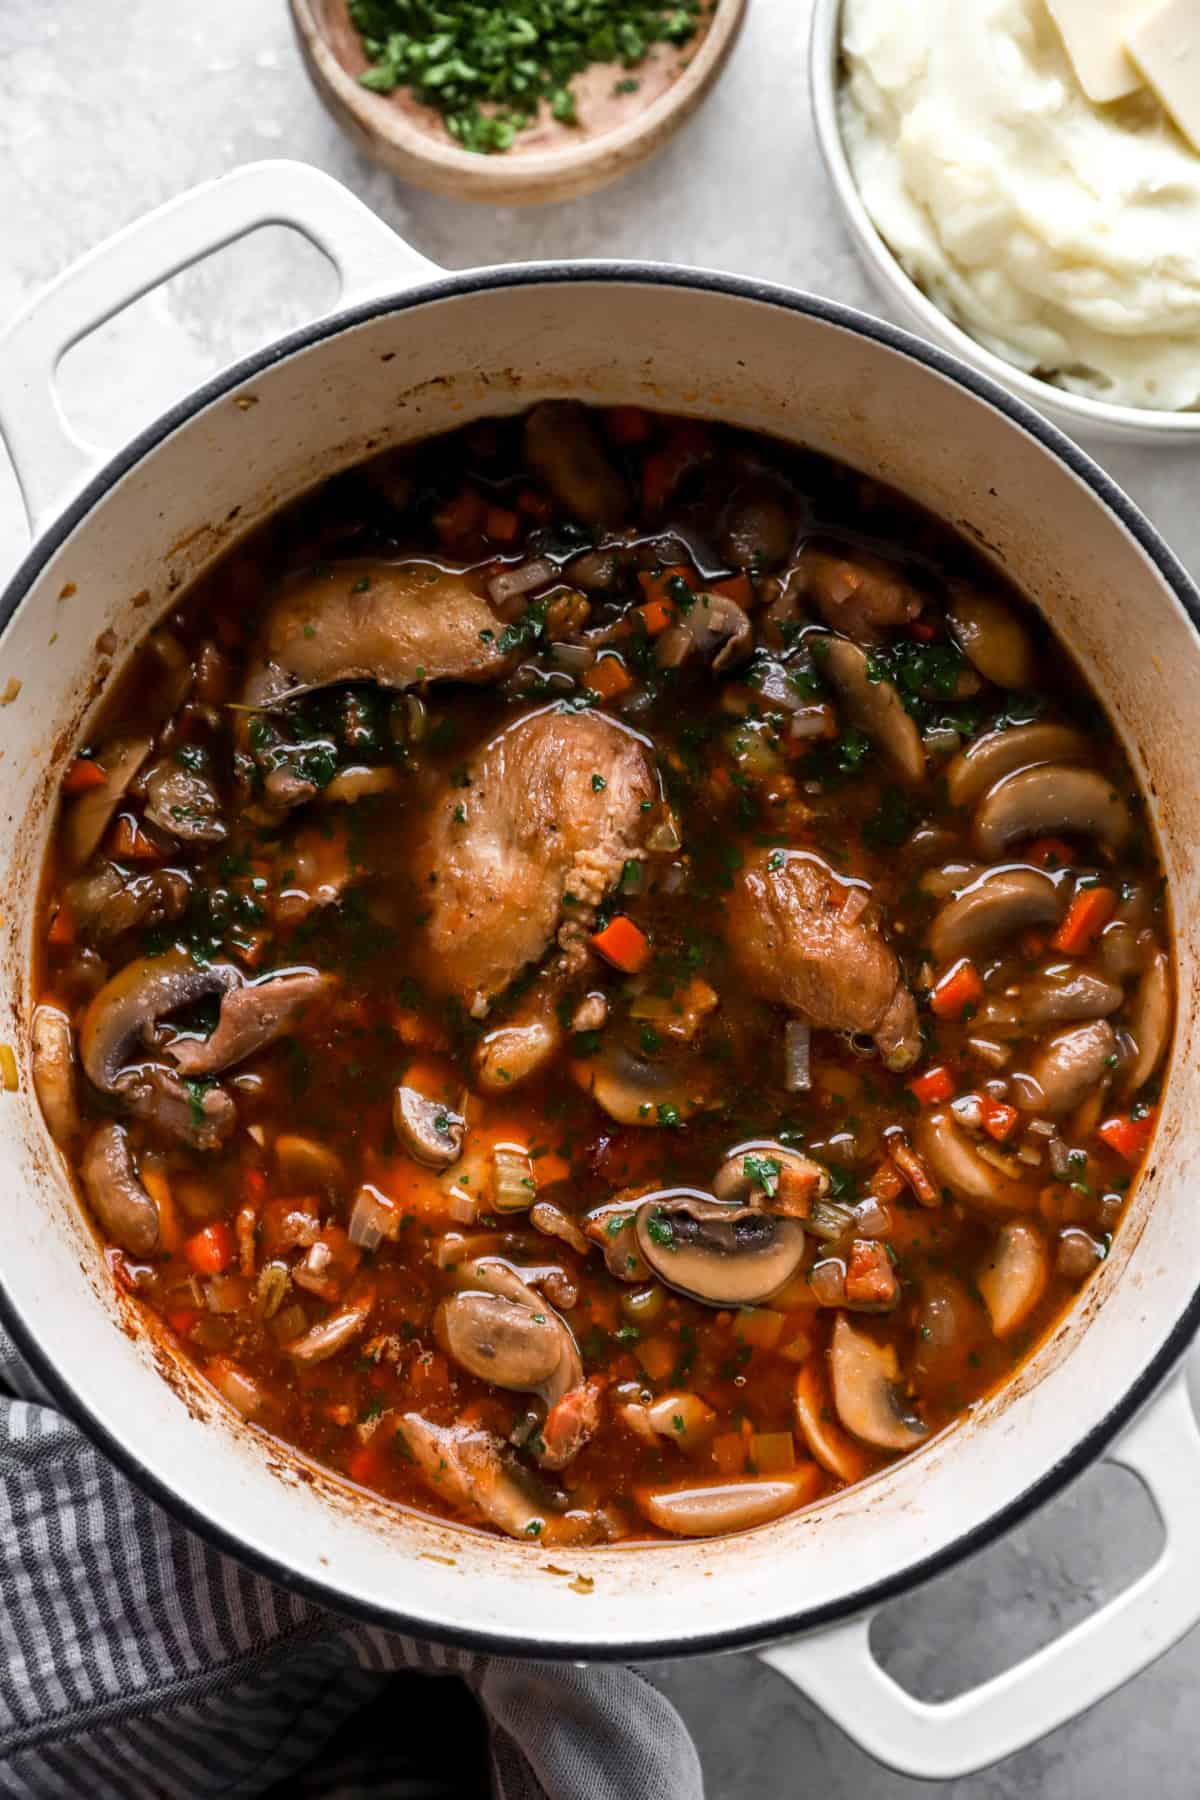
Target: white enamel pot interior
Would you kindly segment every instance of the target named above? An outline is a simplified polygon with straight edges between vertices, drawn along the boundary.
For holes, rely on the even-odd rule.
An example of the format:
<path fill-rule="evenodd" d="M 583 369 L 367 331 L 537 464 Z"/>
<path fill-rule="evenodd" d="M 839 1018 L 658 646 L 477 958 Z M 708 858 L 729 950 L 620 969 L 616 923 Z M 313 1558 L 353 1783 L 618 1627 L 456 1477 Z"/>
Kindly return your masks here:
<path fill-rule="evenodd" d="M 0 841 L 3 1037 L 20 1045 L 20 1091 L 0 1098 L 0 1160 L 9 1204 L 0 1249 L 4 1319 L 58 1399 L 133 1477 L 190 1525 L 279 1581 L 348 1612 L 431 1637 L 517 1654 L 622 1659 L 775 1643 L 769 1654 L 875 1754 L 917 1774 L 954 1774 L 1009 1751 L 1089 1704 L 1172 1642 L 1200 1613 L 1197 1536 L 1181 1529 L 1200 1467 L 1195 1430 L 1177 1382 L 1131 1429 L 1136 1413 L 1171 1372 L 1198 1319 L 1200 1215 L 1195 1196 L 1200 1087 L 1193 938 L 1179 934 L 1180 1024 L 1154 1155 L 1109 1261 L 1013 1384 L 960 1425 L 871 1482 L 761 1530 L 729 1541 L 576 1552 L 563 1569 L 536 1549 L 376 1505 L 242 1426 L 163 1344 L 133 1328 L 33 1102 L 27 1053 L 32 919 L 58 777 L 111 672 L 185 584 L 263 516 L 368 452 L 557 394 L 675 409 L 790 438 L 893 484 L 964 532 L 1039 601 L 1105 700 L 1148 794 L 1181 921 L 1196 911 L 1200 794 L 1189 757 L 1200 678 L 1199 597 L 1154 532 L 1099 470 L 1035 414 L 963 366 L 889 326 L 810 297 L 723 276 L 614 264 L 532 267 L 441 278 L 335 185 L 309 169 L 262 165 L 181 200 L 71 270 L 0 344 L 0 422 L 43 530 L 3 601 L 0 680 L 22 683 L 0 715 L 5 827 Z M 993 1538 L 1102 1452 L 1138 1468 L 1153 1489 L 1168 1528 L 1163 1560 L 1110 1607 L 1018 1669 L 942 1708 L 916 1704 L 876 1668 L 865 1637 L 872 1607 Z M 89 478 L 49 399 L 49 373 L 65 344 L 176 267 L 261 222 L 289 222 L 327 248 L 354 286 L 375 292 L 219 376 Z M 586 1596 L 570 1585 L 577 1568 L 595 1581 Z"/>

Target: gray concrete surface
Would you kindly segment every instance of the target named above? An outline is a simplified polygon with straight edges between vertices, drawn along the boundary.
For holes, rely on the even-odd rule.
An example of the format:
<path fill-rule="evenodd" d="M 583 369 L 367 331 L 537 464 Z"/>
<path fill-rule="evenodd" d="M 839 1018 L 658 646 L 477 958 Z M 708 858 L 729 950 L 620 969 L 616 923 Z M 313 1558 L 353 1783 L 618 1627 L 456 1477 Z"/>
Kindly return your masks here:
<path fill-rule="evenodd" d="M 808 117 L 804 48 L 808 0 L 752 0 L 748 28 L 721 86 L 700 117 L 659 159 L 616 188 L 582 202 L 524 213 L 463 206 L 404 189 L 356 156 L 315 102 L 294 50 L 282 0 L 4 0 L 0 8 L 0 322 L 68 262 L 112 230 L 188 185 L 258 157 L 284 155 L 312 161 L 347 183 L 424 253 L 445 266 L 593 254 L 662 258 L 764 275 L 872 306 L 823 184 Z M 1159 1800 L 1192 1800 L 1199 1790 L 1200 1714 L 1192 1700 L 1200 1670 L 1200 1636 L 1192 1634 L 1158 1665 L 1084 1718 L 1000 1767 L 941 1789 L 901 1779 L 870 1761 L 777 1676 L 746 1655 L 655 1669 L 695 1730 L 705 1761 L 711 1800 L 777 1800 L 814 1793 L 836 1800 L 911 1800 L 941 1792 L 954 1800 L 1123 1800 L 1133 1783 Z M 1159 1534 L 1151 1505 L 1133 1480 L 1110 1469 L 1090 1474 L 1043 1515 L 978 1561 L 890 1609 L 876 1630 L 880 1653 L 899 1678 L 925 1697 L 940 1697 L 1012 1663 L 1115 1592 L 1153 1559 Z M 205 373 L 308 316 L 332 297 L 331 271 L 289 232 L 269 231 L 171 283 L 73 351 L 60 370 L 59 392 L 70 417 L 92 442 L 109 447 Z M 1104 461 L 1145 506 L 1192 568 L 1200 571 L 1200 511 L 1195 504 L 1196 458 L 1175 452 L 1108 452 Z M 0 581 L 26 541 L 18 494 L 0 451 Z"/>

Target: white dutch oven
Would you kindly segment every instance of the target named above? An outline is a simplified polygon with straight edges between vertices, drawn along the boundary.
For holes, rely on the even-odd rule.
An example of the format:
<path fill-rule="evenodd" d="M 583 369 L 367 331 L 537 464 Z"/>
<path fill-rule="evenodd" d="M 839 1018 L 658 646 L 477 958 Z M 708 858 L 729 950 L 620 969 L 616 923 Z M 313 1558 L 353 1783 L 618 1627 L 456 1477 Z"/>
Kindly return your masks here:
<path fill-rule="evenodd" d="M 182 586 L 260 518 L 366 452 L 554 395 L 673 408 L 788 437 L 892 483 L 967 533 L 1039 600 L 1104 698 L 1150 797 L 1181 921 L 1196 914 L 1200 795 L 1191 758 L 1200 675 L 1200 596 L 1145 520 L 1093 464 L 1035 414 L 957 362 L 882 323 L 801 294 L 729 277 L 623 264 L 529 267 L 443 277 L 324 175 L 283 163 L 249 168 L 163 208 L 73 267 L 14 325 L 0 346 L 0 419 L 34 522 L 37 542 L 3 600 L 0 687 L 16 676 L 21 691 L 0 709 L 3 1037 L 21 1044 L 21 1091 L 0 1103 L 0 1160 L 8 1199 L 0 1250 L 4 1320 L 60 1402 L 145 1489 L 206 1536 L 289 1587 L 382 1625 L 507 1653 L 584 1659 L 656 1657 L 755 1645 L 874 1755 L 915 1775 L 946 1776 L 978 1768 L 1045 1733 L 1141 1669 L 1200 1617 L 1200 1538 L 1193 1528 L 1200 1444 L 1175 1367 L 1200 1315 L 1200 1213 L 1196 1201 L 1200 1085 L 1193 939 L 1179 938 L 1180 1026 L 1155 1154 L 1108 1263 L 1012 1386 L 923 1450 L 860 1488 L 737 1540 L 580 1552 L 595 1590 L 583 1596 L 536 1549 L 404 1514 L 366 1499 L 241 1426 L 162 1346 L 136 1330 L 75 1201 L 33 1102 L 26 1051 L 32 914 L 58 776 L 108 674 Z M 990 1541 L 1102 1455 L 1142 1475 L 1163 1514 L 1167 1543 L 1159 1563 L 1108 1607 L 1017 1668 L 944 1706 L 915 1703 L 876 1666 L 868 1644 L 869 1619 L 883 1601 Z M 343 275 L 343 309 L 210 381 L 101 468 L 70 438 L 51 395 L 54 366 L 66 347 L 141 292 L 221 245 L 265 223 L 291 224 L 331 257 Z"/>

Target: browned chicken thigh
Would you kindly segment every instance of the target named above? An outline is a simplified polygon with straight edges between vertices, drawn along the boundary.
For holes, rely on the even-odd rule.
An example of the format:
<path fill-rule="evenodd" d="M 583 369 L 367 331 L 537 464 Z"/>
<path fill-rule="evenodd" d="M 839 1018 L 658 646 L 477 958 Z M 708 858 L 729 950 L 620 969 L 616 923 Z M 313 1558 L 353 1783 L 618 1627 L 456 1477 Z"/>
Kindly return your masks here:
<path fill-rule="evenodd" d="M 548 710 L 528 715 L 484 744 L 455 785 L 445 785 L 431 801 L 413 865 L 420 891 L 429 897 L 425 978 L 431 987 L 458 996 L 475 1017 L 485 1017 L 493 1000 L 557 939 L 560 952 L 522 1002 L 519 1021 L 508 1020 L 504 1032 L 531 1032 L 540 1044 L 557 1038 L 554 1001 L 586 962 L 586 934 L 601 898 L 617 881 L 627 860 L 640 858 L 661 792 L 651 752 L 641 738 L 602 714 Z M 524 1075 L 522 1044 L 514 1042 L 502 1081 Z M 486 1077 L 489 1059 L 486 1044 L 480 1072 Z"/>
<path fill-rule="evenodd" d="M 756 993 L 802 1016 L 815 1027 L 864 1033 L 874 1038 L 886 1066 L 900 1071 L 914 1063 L 921 1050 L 916 1008 L 896 957 L 871 915 L 868 893 L 862 886 L 843 881 L 818 857 L 810 853 L 775 849 L 753 853 L 740 871 L 728 909 L 727 932 L 732 953 Z"/>

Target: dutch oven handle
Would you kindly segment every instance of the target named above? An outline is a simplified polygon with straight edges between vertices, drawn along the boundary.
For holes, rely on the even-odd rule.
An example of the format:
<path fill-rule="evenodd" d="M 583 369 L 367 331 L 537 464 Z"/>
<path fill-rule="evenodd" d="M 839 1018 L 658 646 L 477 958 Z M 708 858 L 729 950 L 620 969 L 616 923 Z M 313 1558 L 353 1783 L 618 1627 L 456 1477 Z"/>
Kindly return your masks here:
<path fill-rule="evenodd" d="M 38 296 L 0 337 L 0 432 L 11 455 L 32 528 L 37 531 L 102 460 L 102 453 L 78 440 L 64 418 L 55 393 L 55 370 L 64 353 L 92 330 L 171 276 L 262 226 L 285 225 L 298 231 L 331 260 L 340 278 L 339 304 L 382 290 L 412 285 L 440 273 L 334 179 L 307 165 L 281 160 L 255 163 L 185 193 L 134 222 L 68 268 Z"/>
<path fill-rule="evenodd" d="M 920 1702 L 895 1683 L 877 1664 L 868 1639 L 873 1615 L 762 1652 L 764 1660 L 788 1677 L 872 1757 L 904 1774 L 929 1779 L 948 1779 L 971 1774 L 1032 1744 L 1117 1689 L 1161 1656 L 1200 1619 L 1200 1539 L 1194 1525 L 1200 1482 L 1200 1439 L 1182 1368 L 1106 1457 L 1140 1477 L 1160 1513 L 1165 1539 L 1161 1556 L 1146 1573 L 1101 1609 L 1026 1660 L 976 1688 L 944 1703 Z"/>

